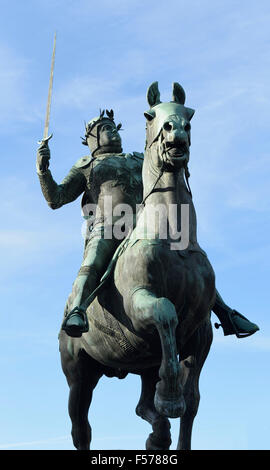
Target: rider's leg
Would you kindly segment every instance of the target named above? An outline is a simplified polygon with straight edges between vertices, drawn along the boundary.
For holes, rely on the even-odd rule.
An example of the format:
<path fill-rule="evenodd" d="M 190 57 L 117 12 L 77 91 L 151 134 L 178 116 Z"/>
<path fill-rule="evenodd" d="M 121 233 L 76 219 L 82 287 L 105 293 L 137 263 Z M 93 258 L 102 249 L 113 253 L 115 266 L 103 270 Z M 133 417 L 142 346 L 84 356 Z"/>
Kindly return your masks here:
<path fill-rule="evenodd" d="M 88 260 L 86 257 L 79 271 L 76 279 L 73 285 L 73 295 L 71 307 L 71 310 L 77 307 L 81 306 L 81 305 L 89 294 L 91 292 L 97 287 L 100 276 L 100 271 L 96 265 L 95 260 L 91 263 L 92 260 Z"/>
<path fill-rule="evenodd" d="M 225 335 L 235 334 L 239 337 L 244 337 L 249 336 L 253 334 L 260 329 L 256 324 L 251 322 L 245 317 L 235 310 L 226 305 L 222 298 L 216 289 L 216 299 L 214 307 L 212 309 L 213 311 L 219 319 Z M 214 325 L 218 328 L 221 325 L 217 324 Z"/>
<path fill-rule="evenodd" d="M 85 252 L 84 259 L 76 279 L 73 284 L 70 306 L 63 323 L 62 327 L 68 335 L 77 337 L 88 330 L 88 325 L 86 313 L 87 306 L 85 302 L 88 297 L 95 289 L 98 285 L 100 279 L 110 261 L 113 254 L 116 248 L 116 244 L 115 240 L 102 238 L 97 236 L 98 237 L 92 237 L 88 242 Z"/>

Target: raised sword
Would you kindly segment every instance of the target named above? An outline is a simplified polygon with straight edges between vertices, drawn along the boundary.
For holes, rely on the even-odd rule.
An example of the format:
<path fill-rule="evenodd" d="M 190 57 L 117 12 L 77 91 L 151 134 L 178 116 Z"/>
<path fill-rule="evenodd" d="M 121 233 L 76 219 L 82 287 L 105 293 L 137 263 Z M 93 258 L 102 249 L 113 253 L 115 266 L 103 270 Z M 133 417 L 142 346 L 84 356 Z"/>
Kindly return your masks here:
<path fill-rule="evenodd" d="M 53 84 L 54 67 L 55 59 L 56 38 L 56 32 L 54 36 L 53 50 L 51 64 L 50 76 L 49 85 L 46 113 L 44 131 L 42 140 L 38 142 L 41 145 L 46 145 L 51 138 L 53 134 L 49 134 L 49 123 L 51 107 L 52 90 Z"/>

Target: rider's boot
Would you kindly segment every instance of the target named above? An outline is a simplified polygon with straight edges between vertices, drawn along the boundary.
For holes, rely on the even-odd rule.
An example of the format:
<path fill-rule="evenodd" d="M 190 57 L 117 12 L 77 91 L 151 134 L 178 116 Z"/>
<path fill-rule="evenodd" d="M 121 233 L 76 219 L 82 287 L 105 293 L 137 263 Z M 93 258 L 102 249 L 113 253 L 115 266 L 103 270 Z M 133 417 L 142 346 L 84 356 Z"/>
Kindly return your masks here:
<path fill-rule="evenodd" d="M 81 337 L 83 333 L 87 332 L 89 329 L 89 325 L 86 312 L 88 305 L 84 304 L 84 302 L 90 293 L 94 291 L 98 284 L 98 274 L 94 268 L 90 267 L 87 269 L 85 267 L 80 269 L 78 276 L 73 285 L 73 291 L 75 296 L 72 302 L 72 305 L 70 310 L 66 312 L 64 320 L 62 325 L 62 329 L 71 337 Z"/>
<path fill-rule="evenodd" d="M 216 301 L 214 306 L 212 309 L 213 311 L 220 320 L 221 324 L 215 323 L 215 327 L 218 328 L 221 326 L 223 328 L 224 336 L 235 334 L 238 338 L 242 338 L 250 336 L 260 329 L 256 324 L 251 322 L 245 317 L 237 311 L 231 308 L 225 304 L 217 290 L 216 292 Z"/>
<path fill-rule="evenodd" d="M 62 330 L 64 330 L 69 336 L 74 337 L 81 337 L 83 332 L 84 333 L 89 330 L 89 326 L 87 317 L 86 310 L 76 306 L 68 313 L 63 322 L 62 326 Z"/>

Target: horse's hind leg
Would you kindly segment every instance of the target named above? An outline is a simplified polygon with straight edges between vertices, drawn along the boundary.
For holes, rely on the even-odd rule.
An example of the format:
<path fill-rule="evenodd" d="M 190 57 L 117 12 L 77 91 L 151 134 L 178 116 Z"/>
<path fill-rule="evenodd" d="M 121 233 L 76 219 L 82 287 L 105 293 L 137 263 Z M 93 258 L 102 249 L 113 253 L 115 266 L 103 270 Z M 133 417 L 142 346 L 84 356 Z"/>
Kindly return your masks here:
<path fill-rule="evenodd" d="M 151 424 L 153 431 L 149 436 L 146 442 L 146 450 L 168 450 L 171 444 L 170 423 L 168 419 L 158 413 L 154 405 L 154 399 L 156 384 L 159 379 L 157 367 L 152 369 L 148 369 L 141 374 L 141 394 L 139 402 L 136 408 L 136 414 Z"/>
<path fill-rule="evenodd" d="M 184 386 L 184 394 L 186 405 L 186 410 L 180 421 L 180 432 L 177 446 L 177 450 L 191 450 L 191 438 L 194 419 L 196 416 L 198 409 L 200 400 L 199 383 L 199 379 L 202 368 L 208 354 L 212 341 L 212 328 L 210 322 L 202 326 L 191 339 L 194 343 L 193 349 L 194 353 L 181 362 L 183 372 Z"/>
<path fill-rule="evenodd" d="M 160 414 L 171 418 L 182 416 L 185 409 L 185 404 L 182 391 L 181 380 L 181 370 L 177 355 L 177 348 L 175 335 L 175 331 L 178 321 L 177 314 L 174 305 L 165 297 L 158 298 L 152 293 L 146 289 L 137 289 L 133 295 L 132 301 L 133 321 L 134 326 L 137 331 L 147 331 L 156 329 L 159 334 L 162 351 L 162 358 L 159 373 L 160 380 L 157 384 L 154 402 L 156 409 Z"/>
<path fill-rule="evenodd" d="M 179 438 L 177 446 L 177 450 L 191 450 L 191 438 L 194 419 L 197 413 L 198 408 L 200 399 L 199 389 L 198 385 L 199 377 L 200 372 L 197 365 L 195 362 L 194 356 L 190 356 L 184 361 L 182 361 L 182 368 L 183 372 L 186 377 L 184 392 L 186 406 L 186 410 L 180 421 L 180 431 Z"/>
<path fill-rule="evenodd" d="M 76 359 L 70 359 L 63 367 L 70 389 L 68 409 L 72 424 L 72 429 L 71 433 L 74 445 L 77 450 L 90 450 L 91 434 L 91 428 L 88 419 L 88 413 L 92 398 L 93 391 L 99 379 L 102 375 L 99 364 L 88 356 L 84 351 L 80 351 Z"/>

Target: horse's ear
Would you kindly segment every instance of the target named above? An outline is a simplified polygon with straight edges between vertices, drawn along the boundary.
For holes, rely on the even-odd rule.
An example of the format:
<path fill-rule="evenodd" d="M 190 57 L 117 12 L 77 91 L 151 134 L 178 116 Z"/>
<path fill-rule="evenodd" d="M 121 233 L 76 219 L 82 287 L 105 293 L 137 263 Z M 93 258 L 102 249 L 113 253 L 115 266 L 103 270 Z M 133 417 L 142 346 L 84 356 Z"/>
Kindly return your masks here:
<path fill-rule="evenodd" d="M 160 93 L 158 87 L 158 82 L 156 81 L 157 82 L 153 82 L 149 87 L 147 91 L 147 100 L 150 107 L 152 107 L 156 105 L 161 103 L 160 98 Z"/>
<path fill-rule="evenodd" d="M 186 109 L 188 116 L 188 117 L 189 122 L 192 118 L 195 112 L 195 110 L 190 108 L 186 108 Z"/>
<path fill-rule="evenodd" d="M 154 110 L 150 109 L 149 111 L 145 112 L 144 111 L 144 115 L 148 121 L 152 121 L 155 116 L 155 114 L 156 114 Z"/>
<path fill-rule="evenodd" d="M 185 92 L 183 88 L 179 83 L 175 82 L 173 84 L 172 100 L 177 103 L 184 105 L 186 96 L 185 97 Z"/>

